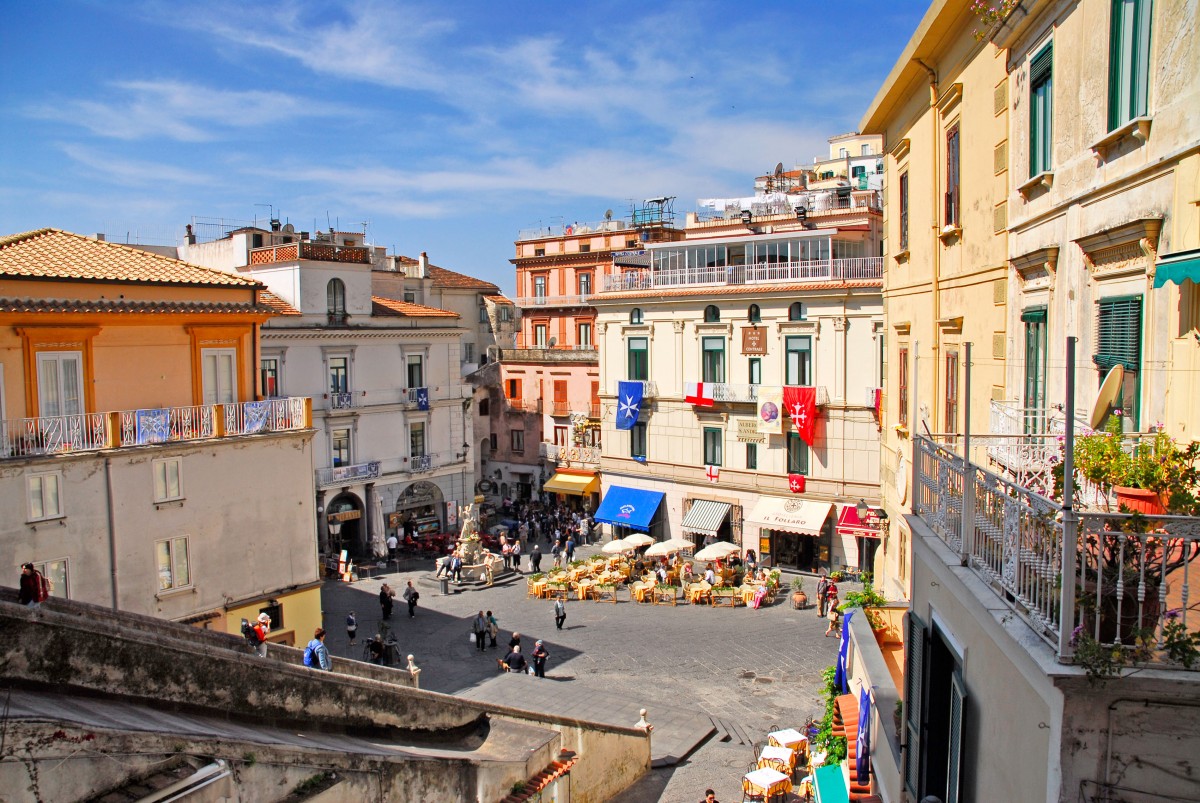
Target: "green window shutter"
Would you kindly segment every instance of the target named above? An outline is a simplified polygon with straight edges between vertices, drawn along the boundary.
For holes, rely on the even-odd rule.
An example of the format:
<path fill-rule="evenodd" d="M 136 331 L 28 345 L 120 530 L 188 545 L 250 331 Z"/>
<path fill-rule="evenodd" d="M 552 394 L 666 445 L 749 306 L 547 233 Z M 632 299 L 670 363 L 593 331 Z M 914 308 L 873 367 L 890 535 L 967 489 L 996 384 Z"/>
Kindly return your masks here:
<path fill-rule="evenodd" d="M 904 686 L 904 706 L 906 741 L 903 772 L 904 786 L 913 800 L 918 799 L 921 785 L 921 744 L 923 713 L 922 708 L 922 698 L 925 644 L 925 633 L 924 624 L 911 610 L 907 615 L 906 629 L 907 633 L 906 644 Z"/>
<path fill-rule="evenodd" d="M 1111 8 L 1109 85 L 1109 130 L 1114 130 L 1133 118 L 1146 115 L 1148 111 L 1148 91 L 1149 75 L 1151 0 L 1113 0 Z"/>
<path fill-rule="evenodd" d="M 1053 89 L 1052 84 L 1053 43 L 1046 46 L 1032 58 L 1030 68 L 1030 177 L 1049 170 L 1051 166 Z"/>
<path fill-rule="evenodd" d="M 1108 299 L 1098 302 L 1097 345 L 1093 361 L 1102 370 L 1107 370 L 1118 364 L 1131 371 L 1140 371 L 1142 312 L 1142 297 Z"/>
<path fill-rule="evenodd" d="M 959 671 L 955 671 L 951 678 L 950 713 L 948 748 L 948 760 L 945 803 L 958 803 L 961 799 L 961 774 L 963 731 L 966 697 L 965 688 Z"/>
<path fill-rule="evenodd" d="M 1045 323 L 1047 320 L 1048 311 L 1046 306 L 1029 307 L 1022 311 L 1021 321 L 1027 323 L 1035 323 L 1033 322 Z"/>

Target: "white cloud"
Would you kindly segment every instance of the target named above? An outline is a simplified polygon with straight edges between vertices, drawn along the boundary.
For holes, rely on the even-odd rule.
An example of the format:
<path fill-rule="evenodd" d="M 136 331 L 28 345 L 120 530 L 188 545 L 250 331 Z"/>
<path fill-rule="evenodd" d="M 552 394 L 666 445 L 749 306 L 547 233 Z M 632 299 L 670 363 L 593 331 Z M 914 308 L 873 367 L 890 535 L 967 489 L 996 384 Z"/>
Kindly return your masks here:
<path fill-rule="evenodd" d="M 216 183 L 213 175 L 179 167 L 175 165 L 136 159 L 114 157 L 80 145 L 66 144 L 60 148 L 68 157 L 97 175 L 116 184 L 131 186 L 161 186 L 166 184 L 209 185 Z"/>

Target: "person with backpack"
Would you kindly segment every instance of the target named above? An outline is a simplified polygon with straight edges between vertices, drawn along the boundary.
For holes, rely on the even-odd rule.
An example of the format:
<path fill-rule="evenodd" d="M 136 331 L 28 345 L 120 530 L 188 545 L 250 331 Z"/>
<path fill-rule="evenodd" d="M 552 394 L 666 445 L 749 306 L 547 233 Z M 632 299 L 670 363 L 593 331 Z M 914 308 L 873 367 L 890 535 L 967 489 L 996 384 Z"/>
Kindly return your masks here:
<path fill-rule="evenodd" d="M 257 642 L 254 646 L 256 653 L 263 658 L 267 658 L 267 637 L 270 631 L 271 619 L 269 615 L 264 612 L 259 614 L 256 623 L 252 626 Z"/>
<path fill-rule="evenodd" d="M 22 567 L 19 589 L 19 604 L 38 610 L 41 603 L 50 596 L 51 586 L 50 581 L 43 575 L 35 569 L 34 564 L 26 562 Z"/>
<path fill-rule="evenodd" d="M 318 626 L 314 633 L 314 638 L 308 643 L 303 656 L 303 664 L 308 667 L 320 669 L 326 671 L 331 671 L 332 666 L 330 657 L 324 642 L 326 631 Z"/>

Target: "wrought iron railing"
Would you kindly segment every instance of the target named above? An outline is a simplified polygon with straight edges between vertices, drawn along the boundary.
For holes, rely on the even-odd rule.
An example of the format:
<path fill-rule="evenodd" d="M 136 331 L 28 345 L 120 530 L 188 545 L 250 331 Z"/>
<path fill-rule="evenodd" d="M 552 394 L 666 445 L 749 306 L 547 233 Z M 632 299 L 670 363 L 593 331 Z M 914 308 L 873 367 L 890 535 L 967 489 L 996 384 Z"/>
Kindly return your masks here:
<path fill-rule="evenodd" d="M 601 457 L 601 446 L 581 446 L 561 445 L 543 441 L 541 451 L 542 456 L 560 463 L 573 462 L 599 464 Z"/>
<path fill-rule="evenodd" d="M 224 421 L 224 431 L 226 435 L 252 434 L 267 431 L 275 432 L 302 429 L 307 427 L 305 398 L 291 397 L 221 405 Z"/>
<path fill-rule="evenodd" d="M 355 406 L 355 394 L 351 392 L 335 392 L 329 394 L 329 409 L 349 409 Z"/>
<path fill-rule="evenodd" d="M 643 394 L 643 398 L 653 398 L 658 396 L 658 391 L 656 382 L 652 381 L 627 380 L 630 381 L 639 382 L 642 386 Z M 611 392 L 614 396 L 618 394 L 621 380 L 615 380 L 611 382 Z"/>
<path fill-rule="evenodd" d="M 109 423 L 107 413 L 89 413 L 84 414 L 0 420 L 0 457 L 19 457 L 56 454 L 74 451 L 100 449 L 109 446 Z"/>

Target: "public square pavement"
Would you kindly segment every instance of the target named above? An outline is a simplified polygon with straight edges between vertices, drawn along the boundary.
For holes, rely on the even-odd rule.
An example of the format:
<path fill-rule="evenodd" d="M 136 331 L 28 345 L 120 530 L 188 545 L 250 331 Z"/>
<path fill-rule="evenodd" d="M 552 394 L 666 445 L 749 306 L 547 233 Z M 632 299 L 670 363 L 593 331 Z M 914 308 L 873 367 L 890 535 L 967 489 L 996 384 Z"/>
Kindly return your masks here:
<path fill-rule="evenodd" d="M 764 742 L 769 731 L 803 724 L 807 717 L 820 715 L 820 673 L 836 659 L 837 639 L 822 637 L 827 623 L 812 608 L 793 611 L 787 587 L 773 606 L 761 609 L 637 604 L 622 595 L 619 603 L 570 600 L 563 631 L 555 630 L 552 602 L 528 598 L 524 580 L 484 589 L 451 586 L 451 595 L 442 597 L 436 585 L 427 585 L 433 573 L 432 560 L 425 570 L 388 573 L 349 584 L 328 580 L 322 593 L 327 644 L 335 655 L 362 660 L 365 640 L 380 630 L 379 588 L 384 581 L 397 591 L 396 603 L 389 623 L 398 640 L 400 655 L 414 654 L 422 689 L 491 699 L 489 688 L 512 695 L 512 679 L 525 682 L 529 710 L 543 710 L 563 697 L 564 687 L 586 707 L 603 705 L 615 696 L 632 703 L 629 710 L 644 706 L 653 725 L 656 711 L 674 718 L 681 710 L 692 712 L 716 732 L 681 762 L 654 770 L 615 801 L 619 803 L 695 803 L 712 786 L 720 801 L 741 801 L 740 779 L 756 758 L 752 743 Z M 536 639 L 543 639 L 550 654 L 546 678 L 499 678 L 496 659 L 504 655 L 513 630 L 522 634 L 522 652 L 529 656 Z M 494 612 L 501 629 L 497 647 L 479 652 L 469 639 L 471 620 L 480 609 Z M 401 595 L 408 579 L 421 592 L 415 618 L 410 619 Z M 348 611 L 355 610 L 359 624 L 357 645 L 349 645 L 344 623 Z M 598 546 L 578 548 L 577 558 L 598 553 Z M 816 580 L 807 577 L 805 591 L 812 597 Z"/>

